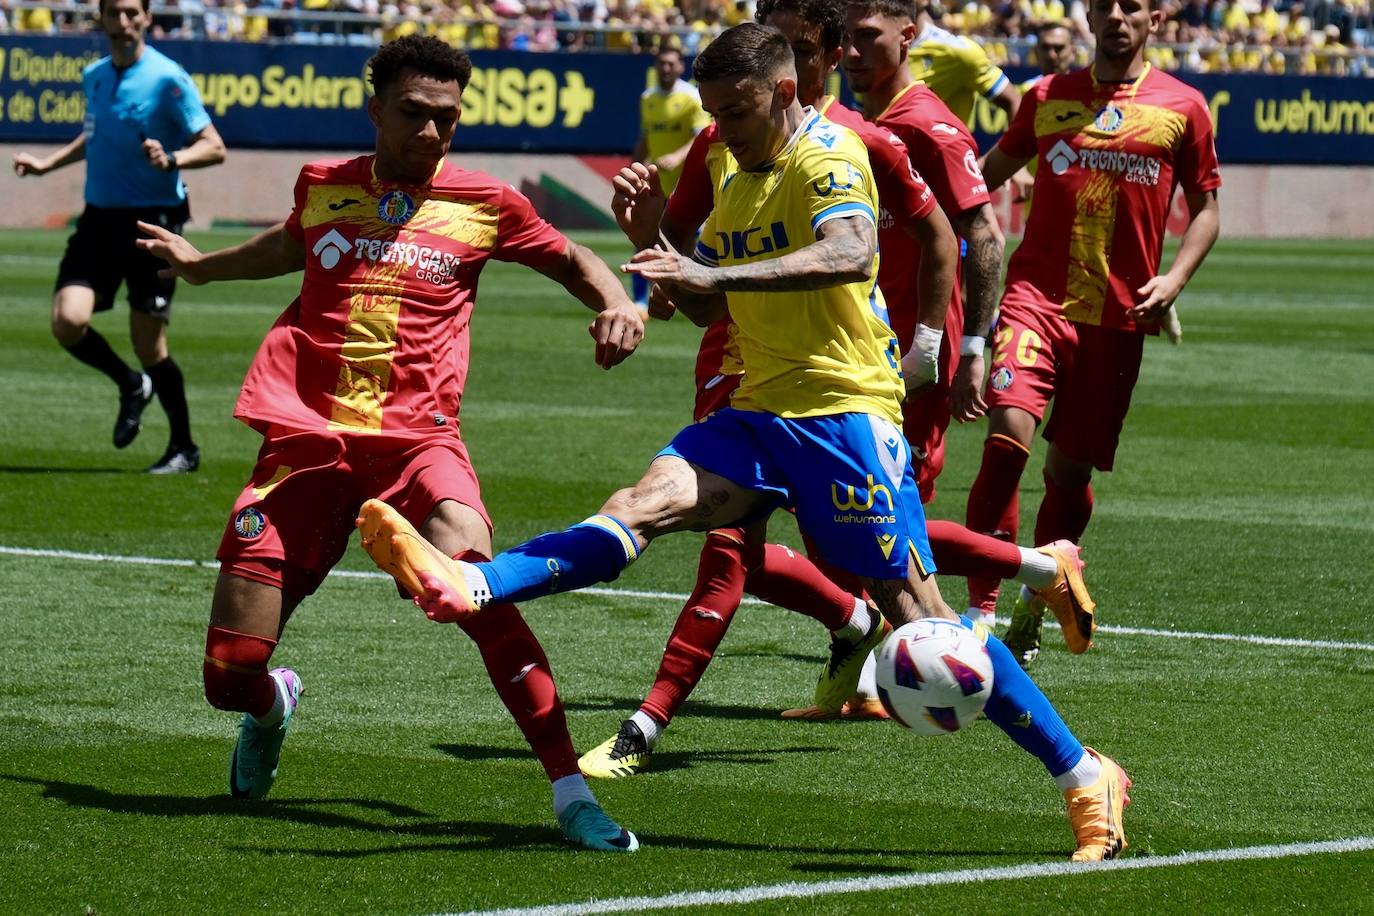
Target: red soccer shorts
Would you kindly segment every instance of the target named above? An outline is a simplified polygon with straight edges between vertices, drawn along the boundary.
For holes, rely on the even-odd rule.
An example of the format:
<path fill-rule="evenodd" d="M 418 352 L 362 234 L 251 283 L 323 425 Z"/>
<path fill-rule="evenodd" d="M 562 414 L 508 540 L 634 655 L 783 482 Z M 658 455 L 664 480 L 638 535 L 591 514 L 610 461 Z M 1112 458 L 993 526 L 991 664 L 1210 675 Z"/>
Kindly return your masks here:
<path fill-rule="evenodd" d="M 698 388 L 693 415 L 694 422 L 699 422 L 721 409 L 729 406 L 731 397 L 743 380 L 743 376 L 739 374 L 717 375 Z"/>
<path fill-rule="evenodd" d="M 387 501 L 418 528 L 440 500 L 451 499 L 475 509 L 491 525 L 465 445 L 455 431 L 421 437 L 268 430 L 249 482 L 237 498 L 217 554 L 222 571 L 304 595 L 312 594 L 345 551 L 361 503 L 372 497 Z"/>
<path fill-rule="evenodd" d="M 912 450 L 912 463 L 922 504 L 930 503 L 935 493 L 935 482 L 944 467 L 945 433 L 951 421 L 948 380 L 943 378 L 934 387 L 902 403 L 903 432 Z"/>
<path fill-rule="evenodd" d="M 1141 364 L 1144 335 L 1134 331 L 1124 331 L 1072 322 L 1043 310 L 1004 301 L 994 337 L 994 349 L 986 396 L 989 408 L 1018 407 L 1041 421 L 1051 398 L 1056 404 L 1042 435 L 1072 460 L 1089 463 L 1101 471 L 1110 471 Z"/>
<path fill-rule="evenodd" d="M 912 449 L 912 462 L 923 504 L 931 502 L 935 494 L 935 481 L 943 469 L 945 434 L 951 421 L 949 394 L 952 381 L 960 361 L 959 348 L 963 327 L 962 306 L 956 296 L 947 315 L 939 356 L 939 379 L 936 385 L 905 401 L 902 406 L 904 434 Z"/>

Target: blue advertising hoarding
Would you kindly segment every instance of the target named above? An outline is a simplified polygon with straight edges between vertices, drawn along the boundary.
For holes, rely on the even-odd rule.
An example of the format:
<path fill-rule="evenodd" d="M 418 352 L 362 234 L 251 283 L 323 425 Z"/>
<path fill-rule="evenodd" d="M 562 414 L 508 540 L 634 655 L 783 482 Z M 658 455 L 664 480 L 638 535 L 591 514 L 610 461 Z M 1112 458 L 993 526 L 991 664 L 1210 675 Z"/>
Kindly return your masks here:
<path fill-rule="evenodd" d="M 369 93 L 364 72 L 369 48 L 169 40 L 157 46 L 190 71 L 220 132 L 232 147 L 366 150 L 373 145 L 373 131 L 363 110 Z M 485 152 L 627 153 L 638 132 L 638 97 L 647 84 L 652 62 L 647 56 L 589 52 L 572 54 L 475 51 L 473 79 L 464 96 L 464 114 L 455 146 Z M 1218 154 L 1223 163 L 1374 165 L 1374 80 L 1359 78 L 1181 74 L 1181 78 L 1204 93 L 1217 126 Z M 98 35 L 38 37 L 0 35 L 0 142 L 65 142 L 80 130 L 84 109 L 80 78 L 82 68 L 105 53 L 105 39 Z M 984 105 L 975 113 L 975 130 L 985 147 L 1000 129 L 999 113 Z"/>

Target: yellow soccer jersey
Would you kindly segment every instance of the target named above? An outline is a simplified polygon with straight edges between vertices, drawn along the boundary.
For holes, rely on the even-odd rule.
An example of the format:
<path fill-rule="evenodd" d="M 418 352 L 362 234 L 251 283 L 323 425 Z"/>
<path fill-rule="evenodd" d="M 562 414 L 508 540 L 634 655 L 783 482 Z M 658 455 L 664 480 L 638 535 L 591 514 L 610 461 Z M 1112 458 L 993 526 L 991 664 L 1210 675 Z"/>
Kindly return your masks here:
<path fill-rule="evenodd" d="M 702 109 L 697 89 L 680 79 L 671 91 L 665 93 L 656 85 L 641 94 L 641 126 L 646 144 L 648 161 L 652 161 L 684 146 L 709 123 L 709 117 Z M 680 168 L 675 170 L 659 172 L 665 194 L 670 194 L 677 182 L 681 172 Z"/>
<path fill-rule="evenodd" d="M 993 98 L 1010 82 L 1004 72 L 992 63 L 981 47 L 966 37 L 956 36 L 943 29 L 929 24 L 912 44 L 909 51 L 910 68 L 916 80 L 924 83 L 959 117 L 967 124 L 971 123 L 976 95 Z"/>
<path fill-rule="evenodd" d="M 875 252 L 872 279 L 822 289 L 779 292 L 729 292 L 727 296 L 745 378 L 732 400 L 733 407 L 795 418 L 857 412 L 879 415 L 900 427 L 903 391 L 897 341 L 888 323 L 886 305 L 876 284 L 877 256 Z M 699 259 L 716 267 L 771 260 L 815 243 L 818 227 L 831 219 L 856 216 L 873 221 L 879 203 L 865 147 L 856 134 L 807 108 L 802 125 L 768 171 L 738 171 L 732 157 L 712 212 L 702 230 L 696 251 Z"/>

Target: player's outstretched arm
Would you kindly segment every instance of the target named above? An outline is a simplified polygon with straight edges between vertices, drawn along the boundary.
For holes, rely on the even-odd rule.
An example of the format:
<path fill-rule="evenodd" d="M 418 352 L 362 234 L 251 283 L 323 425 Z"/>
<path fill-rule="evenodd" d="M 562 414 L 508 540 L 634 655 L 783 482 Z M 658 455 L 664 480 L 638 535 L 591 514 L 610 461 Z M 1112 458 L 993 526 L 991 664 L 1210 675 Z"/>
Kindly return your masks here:
<path fill-rule="evenodd" d="M 687 292 L 709 294 L 737 291 L 782 291 L 823 289 L 872 279 L 874 257 L 877 245 L 876 229 L 872 221 L 861 215 L 827 220 L 817 230 L 818 240 L 782 257 L 763 261 L 713 268 L 672 252 L 644 251 L 635 256 L 625 268 L 655 282 L 667 282 Z"/>
<path fill-rule="evenodd" d="M 964 339 L 960 344 L 961 359 L 951 382 L 950 399 L 951 415 L 960 422 L 970 422 L 986 414 L 987 408 L 982 396 L 984 365 L 983 345 L 985 336 L 989 333 L 998 302 L 1005 239 L 990 204 L 984 204 L 958 213 L 951 221 L 956 231 L 967 243 L 968 249 L 964 261 Z"/>
<path fill-rule="evenodd" d="M 676 311 L 680 311 L 697 326 L 705 327 L 725 316 L 728 310 L 724 293 L 714 289 L 713 274 L 720 272 L 676 251 L 652 248 L 637 253 L 621 268 L 623 272 L 639 274 L 652 282 L 655 288 L 663 288 L 671 300 Z"/>
<path fill-rule="evenodd" d="M 18 177 L 40 176 L 70 164 L 84 160 L 85 156 L 86 136 L 82 133 L 69 143 L 48 157 L 40 158 L 26 152 L 20 152 L 13 155 L 13 170 Z"/>
<path fill-rule="evenodd" d="M 564 256 L 540 267 L 539 271 L 562 285 L 574 296 L 598 314 L 589 327 L 589 332 L 596 342 L 596 363 L 607 370 L 628 358 L 642 341 L 644 333 L 643 317 L 626 293 L 623 284 L 598 256 L 585 247 L 569 241 Z"/>
<path fill-rule="evenodd" d="M 920 243 L 922 253 L 917 277 L 918 323 L 912 346 L 902 358 L 902 368 L 909 396 L 938 381 L 939 354 L 948 307 L 959 262 L 958 240 L 944 212 L 937 206 L 925 218 L 911 221 L 904 229 Z"/>
<path fill-rule="evenodd" d="M 168 263 L 168 267 L 158 271 L 163 278 L 180 278 L 193 285 L 217 281 L 240 279 L 259 279 L 279 276 L 303 269 L 305 265 L 305 248 L 285 230 L 285 224 L 277 224 L 239 245 L 204 254 L 183 237 L 154 224 L 139 222 L 138 227 L 149 237 L 138 240 L 139 247 Z"/>
<path fill-rule="evenodd" d="M 1220 226 L 1219 202 L 1215 191 L 1188 193 L 1184 195 L 1190 216 L 1190 222 L 1182 237 L 1178 251 L 1170 268 L 1166 273 L 1153 278 L 1137 291 L 1142 301 L 1127 312 L 1137 321 L 1158 321 L 1181 293 L 1218 238 Z"/>

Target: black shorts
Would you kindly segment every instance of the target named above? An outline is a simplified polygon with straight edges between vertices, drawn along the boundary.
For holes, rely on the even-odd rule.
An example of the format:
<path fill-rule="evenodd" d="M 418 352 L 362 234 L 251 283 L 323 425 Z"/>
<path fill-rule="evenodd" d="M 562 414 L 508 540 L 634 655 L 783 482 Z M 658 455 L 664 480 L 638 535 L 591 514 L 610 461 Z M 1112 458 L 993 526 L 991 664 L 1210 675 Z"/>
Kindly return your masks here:
<path fill-rule="evenodd" d="M 169 320 L 175 280 L 158 278 L 157 271 L 167 266 L 165 262 L 137 247 L 136 240 L 145 237 L 135 224 L 139 220 L 161 226 L 179 235 L 190 216 L 188 203 L 184 201 L 177 206 L 145 208 L 103 208 L 88 204 L 78 220 L 75 232 L 69 239 L 59 270 L 55 290 L 70 286 L 84 286 L 94 291 L 96 312 L 112 309 L 120 283 L 126 283 L 130 307 L 164 321 Z"/>

